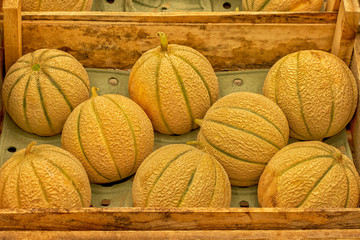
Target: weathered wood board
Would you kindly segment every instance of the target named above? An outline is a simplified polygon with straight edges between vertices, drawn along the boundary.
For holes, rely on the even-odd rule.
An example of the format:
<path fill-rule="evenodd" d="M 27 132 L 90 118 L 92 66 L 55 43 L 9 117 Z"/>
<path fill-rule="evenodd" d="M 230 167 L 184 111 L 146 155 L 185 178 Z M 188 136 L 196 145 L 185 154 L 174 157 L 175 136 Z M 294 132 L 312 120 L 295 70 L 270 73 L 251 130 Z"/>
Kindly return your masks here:
<path fill-rule="evenodd" d="M 4 41 L 6 69 L 22 55 L 40 48 L 57 48 L 69 52 L 81 61 L 85 67 L 130 69 L 142 53 L 158 45 L 156 31 L 164 31 L 168 36 L 170 43 L 184 44 L 197 49 L 205 55 L 217 71 L 230 70 L 268 68 L 281 57 L 294 51 L 306 49 L 319 49 L 334 53 L 349 64 L 352 56 L 354 39 L 358 30 L 359 16 L 359 4 L 357 0 L 329 1 L 329 12 L 299 13 L 154 13 L 106 13 L 100 12 L 48 13 L 20 12 L 20 0 L 4 0 L 4 15 L 0 15 L 0 22 L 4 16 Z M 360 238 L 360 209 L 277 209 L 255 208 L 207 209 L 119 208 L 85 208 L 83 209 L 38 209 L 0 210 L 0 237 L 14 239 L 35 237 L 53 239 L 63 238 L 94 239 L 106 239 L 120 237 L 139 239 L 154 238 L 159 239 L 176 238 L 180 239 L 199 238 L 209 239 L 214 238 L 236 239 L 241 237 L 286 239 L 293 238 Z M 356 159 L 360 158 L 359 116 L 353 120 L 353 140 L 355 147 Z M 352 69 L 359 80 L 359 55 L 353 55 Z M 360 54 L 359 46 L 355 45 L 355 53 Z"/>

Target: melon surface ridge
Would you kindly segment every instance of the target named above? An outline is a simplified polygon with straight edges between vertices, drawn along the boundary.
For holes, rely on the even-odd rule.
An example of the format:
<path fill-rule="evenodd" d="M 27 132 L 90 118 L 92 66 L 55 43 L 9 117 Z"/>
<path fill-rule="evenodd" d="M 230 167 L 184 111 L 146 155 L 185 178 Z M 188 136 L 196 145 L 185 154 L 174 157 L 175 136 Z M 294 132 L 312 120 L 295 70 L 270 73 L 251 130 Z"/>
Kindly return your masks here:
<path fill-rule="evenodd" d="M 192 146 L 184 144 L 171 144 L 156 150 L 146 158 L 139 168 L 134 179 L 132 191 L 133 202 L 135 207 L 229 207 L 231 199 L 231 186 L 227 175 L 221 164 L 217 162 L 215 158 L 209 154 Z"/>
<path fill-rule="evenodd" d="M 33 133 L 42 136 L 52 136 L 60 133 L 67 118 L 75 107 L 89 98 L 89 92 L 90 84 L 88 75 L 84 67 L 74 57 L 67 53 L 56 49 L 40 49 L 30 53 L 26 54 L 18 59 L 10 68 L 6 74 L 2 88 L 2 97 L 5 109 L 17 125 L 26 132 Z"/>
<path fill-rule="evenodd" d="M 307 12 L 312 11 L 320 11 L 324 2 L 321 0 L 310 0 L 306 1 L 302 0 L 245 0 L 243 1 L 242 2 L 242 10 L 245 11 L 280 11 L 293 12 L 298 11 L 296 12 L 305 11 Z"/>
<path fill-rule="evenodd" d="M 21 7 L 22 11 L 90 11 L 92 6 L 93 0 L 21 0 Z"/>
<path fill-rule="evenodd" d="M 345 128 L 352 118 L 356 109 L 358 96 L 358 90 L 356 81 L 349 67 L 340 59 L 333 54 L 318 50 L 304 50 L 286 55 L 275 63 L 271 68 L 266 77 L 263 88 L 263 94 L 274 101 L 284 112 L 288 120 L 290 128 L 290 136 L 296 139 L 303 140 L 316 140 L 320 141 L 325 138 L 330 137 L 338 133 Z"/>
<path fill-rule="evenodd" d="M 116 94 L 107 94 L 99 96 L 97 93 L 97 88 L 93 86 L 91 98 L 81 104 L 73 110 L 66 122 L 63 129 L 61 139 L 61 146 L 79 159 L 84 166 L 89 176 L 90 182 L 95 183 L 108 183 L 121 180 L 135 173 L 142 161 L 153 151 L 154 141 L 154 132 L 150 120 L 142 109 L 134 102 L 130 99 L 124 96 Z"/>
<path fill-rule="evenodd" d="M 336 148 L 323 142 L 315 141 L 305 141 L 290 144 L 275 154 L 266 167 L 259 181 L 258 188 L 258 199 L 261 207 L 314 208 L 342 208 L 346 207 L 353 208 L 358 207 L 359 203 L 360 185 L 360 178 L 353 161 Z"/>
<path fill-rule="evenodd" d="M 219 93 L 219 87 L 216 75 L 210 63 L 201 53 L 190 47 L 174 44 L 168 44 L 167 38 L 164 33 L 159 32 L 161 46 L 150 50 L 143 54 L 134 65 L 131 71 L 129 79 L 129 94 L 130 98 L 140 105 L 148 115 L 151 120 L 155 130 L 161 133 L 173 135 L 185 134 L 199 127 L 194 121 L 197 118 L 202 118 L 211 105 L 218 99 Z"/>
<path fill-rule="evenodd" d="M 220 98 L 209 110 L 206 114 L 203 120 L 197 120 L 198 124 L 201 125 L 197 139 L 203 145 L 207 152 L 214 156 L 223 166 L 229 176 L 231 184 L 235 186 L 247 186 L 256 185 L 263 170 L 268 162 L 274 154 L 282 148 L 287 145 L 289 136 L 289 129 L 286 117 L 279 107 L 269 99 L 260 94 L 248 92 L 235 92 Z"/>
<path fill-rule="evenodd" d="M 22 149 L 13 154 L 2 166 L 0 170 L 0 208 L 73 208 L 90 207 L 91 199 L 91 192 L 89 180 L 85 170 L 78 159 L 68 152 L 56 146 L 44 144 L 35 146 L 36 142 L 31 142 L 26 149 Z"/>

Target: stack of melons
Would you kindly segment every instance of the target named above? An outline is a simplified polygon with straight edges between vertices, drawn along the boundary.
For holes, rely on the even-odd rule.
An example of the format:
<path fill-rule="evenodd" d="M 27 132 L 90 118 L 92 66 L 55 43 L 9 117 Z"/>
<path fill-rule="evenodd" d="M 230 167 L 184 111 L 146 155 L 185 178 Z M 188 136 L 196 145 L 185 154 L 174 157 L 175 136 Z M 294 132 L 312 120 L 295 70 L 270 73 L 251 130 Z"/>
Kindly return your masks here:
<path fill-rule="evenodd" d="M 344 128 L 353 116 L 357 102 L 357 89 L 355 79 L 346 65 L 334 55 L 321 51 L 301 51 L 286 56 L 278 61 L 268 73 L 263 90 L 264 96 L 258 94 L 242 92 L 230 94 L 216 101 L 208 110 L 203 119 L 189 120 L 201 126 L 198 136 L 198 144 L 202 150 L 213 156 L 224 168 L 233 186 L 250 186 L 259 183 L 258 194 L 260 204 L 264 207 L 306 207 L 310 208 L 327 207 L 356 207 L 359 203 L 359 176 L 352 161 L 337 149 L 319 141 L 336 134 Z M 179 173 L 173 169 L 184 151 L 177 155 L 175 145 L 171 157 L 169 147 L 158 150 L 146 159 L 135 176 L 133 191 L 134 206 L 182 206 L 182 196 L 174 193 L 179 187 L 186 196 L 188 189 L 180 186 L 186 180 L 193 170 L 188 173 L 181 169 Z M 158 72 L 164 64 L 160 48 L 147 53 L 134 67 L 129 83 L 130 94 L 143 105 L 153 122 L 160 125 L 159 129 L 165 133 L 173 133 L 166 123 L 174 120 L 179 124 L 185 122 L 176 120 L 176 116 L 164 114 L 169 108 L 159 89 L 168 89 L 158 85 L 162 75 Z M 295 139 L 312 141 L 303 142 L 287 145 L 289 135 Z M 191 102 L 184 101 L 183 106 L 191 106 Z M 144 72 L 137 73 L 142 66 Z M 185 116 L 191 116 L 189 109 Z M 168 186 L 163 186 L 163 182 L 167 182 Z M 171 173 L 177 178 L 171 178 Z M 149 94 L 147 90 L 154 91 Z"/>
<path fill-rule="evenodd" d="M 219 87 L 215 73 L 209 61 L 199 52 L 189 47 L 175 44 L 168 44 L 165 33 L 159 32 L 160 46 L 143 54 L 132 69 L 129 80 L 129 96 L 143 108 L 149 117 L 156 131 L 172 135 L 184 134 L 199 127 L 195 120 L 203 117 L 214 102 L 218 99 Z M 183 144 L 173 144 L 161 148 L 157 150 L 144 160 L 134 178 L 132 193 L 134 206 L 147 207 L 230 207 L 231 191 L 229 178 L 223 167 L 214 157 L 202 150 Z"/>
<path fill-rule="evenodd" d="M 3 190 L 0 194 L 0 207 L 9 208 L 23 207 L 28 208 L 63 207 L 67 208 L 80 207 L 89 207 L 91 194 L 89 182 L 96 183 L 107 183 L 121 180 L 135 173 L 142 161 L 153 151 L 154 139 L 154 134 L 151 122 L 143 110 L 134 102 L 130 99 L 120 95 L 108 94 L 98 97 L 97 88 L 92 87 L 92 95 L 89 100 L 89 78 L 81 63 L 69 54 L 55 49 L 41 49 L 31 53 L 27 54 L 20 58 L 8 71 L 4 82 L 2 94 L 5 108 L 16 124 L 25 131 L 42 136 L 50 136 L 62 133 L 62 149 L 51 148 L 47 145 L 34 146 L 32 144 L 13 155 L 0 170 L 0 186 Z M 9 202 L 16 197 L 16 202 Z M 30 181 L 23 181 L 26 177 Z"/>
<path fill-rule="evenodd" d="M 70 55 L 58 50 L 43 49 L 21 57 L 7 72 L 3 88 L 3 99 L 5 107 L 11 117 L 23 130 L 43 136 L 49 136 L 61 133 L 61 149 L 47 145 L 29 146 L 13 155 L 0 170 L 0 207 L 6 208 L 31 207 L 89 207 L 91 197 L 89 182 L 101 184 L 119 181 L 134 175 L 132 194 L 134 207 L 229 207 L 231 198 L 231 185 L 244 187 L 258 184 L 258 197 L 261 207 L 305 207 L 309 208 L 344 207 L 357 207 L 359 203 L 360 179 L 352 161 L 337 149 L 320 141 L 343 130 L 353 116 L 357 102 L 357 87 L 354 77 L 346 65 L 334 55 L 321 51 L 301 51 L 287 55 L 274 64 L 267 75 L 263 89 L 263 95 L 246 92 L 233 93 L 219 99 L 219 85 L 211 64 L 201 53 L 187 46 L 168 44 L 166 34 L 159 32 L 160 46 L 145 52 L 134 65 L 129 78 L 129 98 L 113 94 L 97 95 L 102 91 L 93 86 L 89 100 L 89 81 L 85 69 Z M 172 135 L 186 134 L 200 126 L 197 141 L 187 144 L 171 144 L 154 151 L 154 130 L 160 133 Z M 302 141 L 288 145 L 289 136 Z"/>
<path fill-rule="evenodd" d="M 358 96 L 357 84 L 351 72 L 344 62 L 332 54 L 323 51 L 307 50 L 293 53 L 284 57 L 274 64 L 267 75 L 263 88 L 263 94 L 274 101 L 284 112 L 289 122 L 290 130 L 290 136 L 296 139 L 308 141 L 291 144 L 281 150 L 274 156 L 266 167 L 259 181 L 258 194 L 259 203 L 263 207 L 299 207 L 314 208 L 337 207 L 357 207 L 359 203 L 360 184 L 359 177 L 353 162 L 337 149 L 319 141 L 334 135 L 346 127 L 355 112 Z"/>

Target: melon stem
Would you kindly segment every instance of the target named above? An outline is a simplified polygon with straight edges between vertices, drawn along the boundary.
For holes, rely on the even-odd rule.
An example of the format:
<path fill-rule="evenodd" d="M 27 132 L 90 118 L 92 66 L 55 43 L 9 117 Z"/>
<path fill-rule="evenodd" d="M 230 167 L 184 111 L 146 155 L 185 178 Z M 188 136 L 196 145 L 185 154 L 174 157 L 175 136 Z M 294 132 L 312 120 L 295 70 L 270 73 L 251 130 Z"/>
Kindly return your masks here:
<path fill-rule="evenodd" d="M 91 90 L 91 98 L 97 97 L 98 96 L 97 91 L 99 91 L 99 88 L 95 87 L 92 87 Z"/>
<path fill-rule="evenodd" d="M 29 144 L 28 145 L 25 150 L 25 156 L 29 154 L 30 154 L 32 147 L 37 144 L 36 141 L 34 141 Z"/>
<path fill-rule="evenodd" d="M 156 34 L 160 37 L 161 49 L 163 51 L 167 51 L 168 43 L 167 37 L 166 37 L 165 33 L 161 32 L 159 32 Z"/>
<path fill-rule="evenodd" d="M 198 141 L 189 141 L 185 143 L 188 145 L 194 146 L 202 150 L 203 149 L 205 148 L 203 144 L 204 143 L 202 143 Z"/>
<path fill-rule="evenodd" d="M 337 161 L 341 163 L 343 159 L 342 158 L 342 152 L 341 154 L 340 150 L 334 154 L 336 156 L 334 156 Z"/>
<path fill-rule="evenodd" d="M 203 123 L 203 119 L 195 119 L 194 122 L 201 127 L 202 123 Z"/>

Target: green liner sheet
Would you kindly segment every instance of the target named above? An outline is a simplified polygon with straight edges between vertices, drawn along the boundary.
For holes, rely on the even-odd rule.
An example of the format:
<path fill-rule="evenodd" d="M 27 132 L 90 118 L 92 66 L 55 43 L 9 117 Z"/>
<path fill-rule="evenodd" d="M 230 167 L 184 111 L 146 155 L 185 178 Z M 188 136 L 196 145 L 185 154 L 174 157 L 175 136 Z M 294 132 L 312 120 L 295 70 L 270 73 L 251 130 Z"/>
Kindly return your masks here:
<path fill-rule="evenodd" d="M 28 133 L 20 129 L 11 119 L 9 115 L 5 114 L 0 142 L 0 165 L 10 158 L 14 151 L 24 148 L 31 142 L 35 140 L 39 144 L 51 144 L 60 147 L 61 135 L 49 137 L 43 137 Z M 261 93 L 263 84 L 268 70 L 265 69 L 261 70 L 250 70 L 240 71 L 216 72 L 219 81 L 220 91 L 220 97 L 224 96 L 233 92 L 244 91 Z M 92 192 L 92 205 L 95 207 L 132 207 L 131 190 L 133 176 L 115 183 L 102 185 L 96 184 L 91 184 Z M 129 71 L 96 69 L 90 68 L 87 69 L 90 79 L 90 84 L 99 88 L 98 95 L 111 94 L 120 94 L 128 97 L 128 83 Z M 259 207 L 257 199 L 257 186 L 243 188 L 237 187 L 232 187 L 232 192 L 231 207 L 249 206 L 250 207 Z M 155 150 L 166 145 L 176 143 L 186 143 L 187 141 L 196 140 L 198 130 L 194 130 L 187 134 L 176 136 L 172 136 L 155 133 Z M 323 141 L 342 150 L 348 156 L 352 159 L 350 148 L 347 139 L 345 129 L 338 134 Z M 289 143 L 296 141 L 290 138 Z"/>

